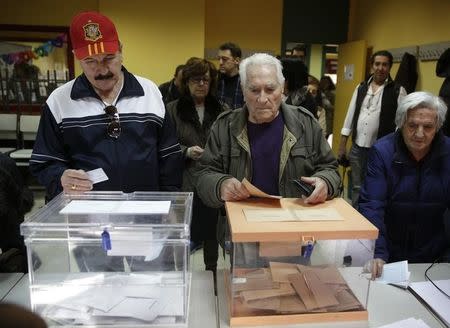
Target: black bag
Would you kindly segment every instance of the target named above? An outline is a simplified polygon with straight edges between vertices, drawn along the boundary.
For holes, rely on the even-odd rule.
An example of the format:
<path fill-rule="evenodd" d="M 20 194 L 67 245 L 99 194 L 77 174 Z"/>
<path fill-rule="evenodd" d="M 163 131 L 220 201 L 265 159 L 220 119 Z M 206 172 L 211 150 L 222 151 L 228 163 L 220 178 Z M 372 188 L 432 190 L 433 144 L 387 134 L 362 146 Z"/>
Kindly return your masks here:
<path fill-rule="evenodd" d="M 0 272 L 7 273 L 22 272 L 26 272 L 27 268 L 26 263 L 26 254 L 22 251 L 16 248 L 12 248 L 0 254 Z"/>

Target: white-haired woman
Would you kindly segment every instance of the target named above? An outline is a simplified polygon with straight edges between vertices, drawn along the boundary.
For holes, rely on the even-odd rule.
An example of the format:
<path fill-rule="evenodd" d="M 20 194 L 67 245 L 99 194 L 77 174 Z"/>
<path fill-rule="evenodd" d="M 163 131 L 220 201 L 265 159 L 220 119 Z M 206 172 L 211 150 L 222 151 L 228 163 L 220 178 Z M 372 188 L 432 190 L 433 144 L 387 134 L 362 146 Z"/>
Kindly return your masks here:
<path fill-rule="evenodd" d="M 445 236 L 444 214 L 450 203 L 450 138 L 444 136 L 440 130 L 445 119 L 447 108 L 445 104 L 439 97 L 427 92 L 414 92 L 403 98 L 398 107 L 395 120 L 397 131 L 382 138 L 370 149 L 366 178 L 359 198 L 359 211 L 379 228 L 379 236 L 376 242 L 374 258 L 371 268 L 373 278 L 381 275 L 384 263 L 405 260 L 413 263 L 430 262 L 442 257 L 449 246 L 449 238 Z"/>

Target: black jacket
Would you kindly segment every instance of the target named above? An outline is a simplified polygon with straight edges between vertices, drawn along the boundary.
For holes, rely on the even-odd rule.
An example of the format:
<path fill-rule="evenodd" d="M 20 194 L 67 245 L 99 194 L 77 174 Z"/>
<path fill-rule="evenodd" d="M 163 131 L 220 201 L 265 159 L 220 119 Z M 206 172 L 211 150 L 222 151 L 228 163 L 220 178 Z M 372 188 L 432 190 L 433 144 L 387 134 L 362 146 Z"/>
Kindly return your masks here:
<path fill-rule="evenodd" d="M 417 66 L 417 60 L 415 56 L 409 53 L 405 53 L 402 58 L 400 65 L 395 78 L 395 82 L 400 85 L 404 87 L 408 93 L 414 92 L 416 88 L 416 84 L 418 79 Z"/>
<path fill-rule="evenodd" d="M 448 48 L 441 56 L 437 62 L 436 71 L 437 76 L 445 78 L 440 90 L 439 95 L 444 101 L 447 105 L 447 107 L 450 107 L 450 48 Z M 442 129 L 445 135 L 450 136 L 450 121 L 449 112 L 448 110 L 446 120 L 443 125 Z"/>
<path fill-rule="evenodd" d="M 195 168 L 196 161 L 187 157 L 186 153 L 188 148 L 196 145 L 204 148 L 212 126 L 218 115 L 223 111 L 222 107 L 218 101 L 214 96 L 207 96 L 205 100 L 205 105 L 204 118 L 202 123 L 200 123 L 194 102 L 191 96 L 183 96 L 179 99 L 167 104 L 167 111 L 171 117 L 184 157 L 183 186 L 182 191 L 193 191 L 195 183 L 193 175 Z"/>
<path fill-rule="evenodd" d="M 23 238 L 20 234 L 20 224 L 23 222 L 24 214 L 31 210 L 33 203 L 33 194 L 24 183 L 21 175 L 14 161 L 5 154 L 0 153 L 0 248 L 4 252 L 12 248 L 24 249 L 24 245 Z"/>
<path fill-rule="evenodd" d="M 132 192 L 137 191 L 178 191 L 181 186 L 182 153 L 171 120 L 166 113 L 159 91 L 154 83 L 149 80 L 133 75 L 123 68 L 124 83 L 115 105 L 119 111 L 121 134 L 117 139 L 107 136 L 107 126 L 112 120 L 104 111 L 105 105 L 94 90 L 84 74 L 54 90 L 47 100 L 42 112 L 38 131 L 30 163 L 30 171 L 47 189 L 47 197 L 49 201 L 63 190 L 60 180 L 65 169 L 81 169 L 88 171 L 102 167 L 109 179 L 95 184 L 93 190 L 99 190 Z"/>
<path fill-rule="evenodd" d="M 162 84 L 158 87 L 162 95 L 162 97 L 164 104 L 167 104 L 172 101 L 179 99 L 181 95 L 179 90 L 175 84 L 173 79 L 170 81 L 166 82 Z"/>

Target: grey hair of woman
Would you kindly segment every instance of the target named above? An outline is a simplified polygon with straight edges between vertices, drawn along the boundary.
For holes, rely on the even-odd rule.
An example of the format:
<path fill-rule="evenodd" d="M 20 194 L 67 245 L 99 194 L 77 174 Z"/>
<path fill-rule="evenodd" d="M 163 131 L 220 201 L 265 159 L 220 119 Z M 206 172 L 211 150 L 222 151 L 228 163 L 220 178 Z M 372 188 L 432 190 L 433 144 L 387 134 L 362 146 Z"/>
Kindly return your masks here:
<path fill-rule="evenodd" d="M 268 54 L 264 53 L 256 53 L 242 60 L 239 66 L 239 72 L 242 88 L 245 89 L 247 82 L 247 77 L 249 70 L 255 67 L 257 68 L 263 66 L 271 66 L 275 68 L 276 72 L 277 79 L 280 86 L 283 87 L 285 79 L 282 73 L 282 65 L 280 61 L 276 58 Z"/>
<path fill-rule="evenodd" d="M 441 98 L 428 92 L 420 91 L 411 93 L 404 97 L 399 104 L 396 113 L 395 122 L 396 126 L 400 129 L 402 128 L 406 121 L 407 114 L 409 110 L 420 108 L 425 108 L 432 109 L 437 111 L 437 129 L 441 128 L 446 118 L 447 106 Z"/>

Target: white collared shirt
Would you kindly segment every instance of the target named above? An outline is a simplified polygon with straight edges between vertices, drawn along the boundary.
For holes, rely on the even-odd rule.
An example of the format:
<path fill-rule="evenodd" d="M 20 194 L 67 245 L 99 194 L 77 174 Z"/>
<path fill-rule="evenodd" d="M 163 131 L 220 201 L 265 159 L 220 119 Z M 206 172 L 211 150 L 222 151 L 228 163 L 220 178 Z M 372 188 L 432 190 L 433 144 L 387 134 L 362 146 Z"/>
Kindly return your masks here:
<path fill-rule="evenodd" d="M 203 105 L 198 105 L 200 106 L 195 105 L 196 109 L 200 123 L 201 124 L 203 124 L 204 116 L 205 106 Z"/>
<path fill-rule="evenodd" d="M 370 148 L 377 139 L 379 124 L 379 120 L 381 109 L 382 97 L 384 88 L 388 81 L 387 81 L 374 92 L 370 84 L 371 84 L 371 78 L 368 82 L 369 86 L 366 95 L 363 100 L 357 123 L 357 134 L 354 141 L 358 146 L 363 147 Z M 352 133 L 352 124 L 355 111 L 358 89 L 358 87 L 356 87 L 349 105 L 347 113 L 341 133 L 341 135 L 348 136 Z M 406 90 L 401 86 L 397 101 L 397 105 L 406 94 Z"/>

